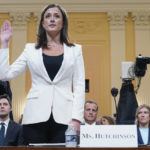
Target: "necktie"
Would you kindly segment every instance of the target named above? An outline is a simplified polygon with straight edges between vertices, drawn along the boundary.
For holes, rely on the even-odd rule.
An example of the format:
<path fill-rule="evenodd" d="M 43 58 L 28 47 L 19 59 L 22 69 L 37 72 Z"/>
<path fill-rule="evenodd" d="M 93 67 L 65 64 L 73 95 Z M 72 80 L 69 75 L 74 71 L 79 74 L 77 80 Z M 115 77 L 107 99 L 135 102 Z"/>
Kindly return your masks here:
<path fill-rule="evenodd" d="M 5 127 L 5 123 L 2 122 L 1 124 L 0 137 L 0 146 L 3 146 L 4 144 L 4 139 Z"/>

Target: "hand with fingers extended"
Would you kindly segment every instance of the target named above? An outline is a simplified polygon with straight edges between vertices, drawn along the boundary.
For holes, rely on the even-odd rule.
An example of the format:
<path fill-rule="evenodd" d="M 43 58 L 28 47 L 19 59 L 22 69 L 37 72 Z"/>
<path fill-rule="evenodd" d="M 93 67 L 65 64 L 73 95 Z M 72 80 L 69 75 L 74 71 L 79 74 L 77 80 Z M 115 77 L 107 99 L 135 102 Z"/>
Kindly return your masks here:
<path fill-rule="evenodd" d="M 10 23 L 7 19 L 3 24 L 1 28 L 0 38 L 1 42 L 1 48 L 8 48 L 9 46 L 9 42 L 11 38 L 12 34 L 12 28 Z"/>

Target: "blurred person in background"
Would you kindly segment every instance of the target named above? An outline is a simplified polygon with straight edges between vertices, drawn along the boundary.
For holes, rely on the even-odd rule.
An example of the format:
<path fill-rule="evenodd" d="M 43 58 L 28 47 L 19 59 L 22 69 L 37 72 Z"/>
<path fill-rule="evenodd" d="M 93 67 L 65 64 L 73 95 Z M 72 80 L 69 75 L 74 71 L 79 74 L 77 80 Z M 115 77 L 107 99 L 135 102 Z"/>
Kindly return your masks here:
<path fill-rule="evenodd" d="M 143 146 L 143 144 L 145 145 L 150 144 L 150 107 L 148 105 L 144 104 L 143 104 L 139 106 L 136 111 L 136 118 L 137 128 L 138 138 L 138 142 L 139 146 L 141 143 Z"/>
<path fill-rule="evenodd" d="M 84 109 L 84 121 L 85 125 L 96 125 L 97 124 L 96 121 L 98 113 L 98 105 L 92 100 L 88 100 L 85 102 Z"/>

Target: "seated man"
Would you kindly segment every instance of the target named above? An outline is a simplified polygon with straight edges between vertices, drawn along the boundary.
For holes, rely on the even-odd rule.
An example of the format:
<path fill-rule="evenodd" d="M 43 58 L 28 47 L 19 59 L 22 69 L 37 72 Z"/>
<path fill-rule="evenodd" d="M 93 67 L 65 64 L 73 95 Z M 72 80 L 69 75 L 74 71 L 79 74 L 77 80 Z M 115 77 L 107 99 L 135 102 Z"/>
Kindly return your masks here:
<path fill-rule="evenodd" d="M 139 145 L 142 144 L 147 145 L 145 144 L 150 144 L 150 126 L 149 128 L 150 124 L 150 107 L 148 105 L 144 104 L 142 105 L 137 108 L 136 115 L 137 124 L 138 128 L 137 126 L 138 139 L 138 143 Z"/>
<path fill-rule="evenodd" d="M 85 124 L 88 125 L 95 125 L 96 123 L 96 121 L 98 113 L 98 106 L 95 102 L 91 100 L 87 100 L 85 103 L 84 108 L 84 116 Z"/>
<path fill-rule="evenodd" d="M 8 97 L 9 95 L 11 102 L 12 100 L 12 92 L 10 86 L 9 81 L 1 81 L 0 79 L 0 95 L 7 94 L 8 94 Z M 9 115 L 10 119 L 13 120 L 13 117 L 12 110 Z"/>
<path fill-rule="evenodd" d="M 22 130 L 22 126 L 18 124 L 11 120 L 10 121 L 9 115 L 12 109 L 10 99 L 8 95 L 4 94 L 5 95 L 0 95 L 0 146 L 14 146 L 23 145 Z"/>

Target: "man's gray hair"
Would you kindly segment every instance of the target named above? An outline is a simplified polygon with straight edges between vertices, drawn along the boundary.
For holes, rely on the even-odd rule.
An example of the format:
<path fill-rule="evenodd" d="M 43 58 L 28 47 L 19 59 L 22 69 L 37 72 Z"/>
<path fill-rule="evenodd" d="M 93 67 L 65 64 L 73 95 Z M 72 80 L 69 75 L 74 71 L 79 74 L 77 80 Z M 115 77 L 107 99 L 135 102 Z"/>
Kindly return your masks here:
<path fill-rule="evenodd" d="M 98 111 L 98 106 L 96 102 L 92 100 L 88 100 L 85 102 L 84 109 L 87 103 L 94 104 L 96 105 L 96 111 Z"/>

